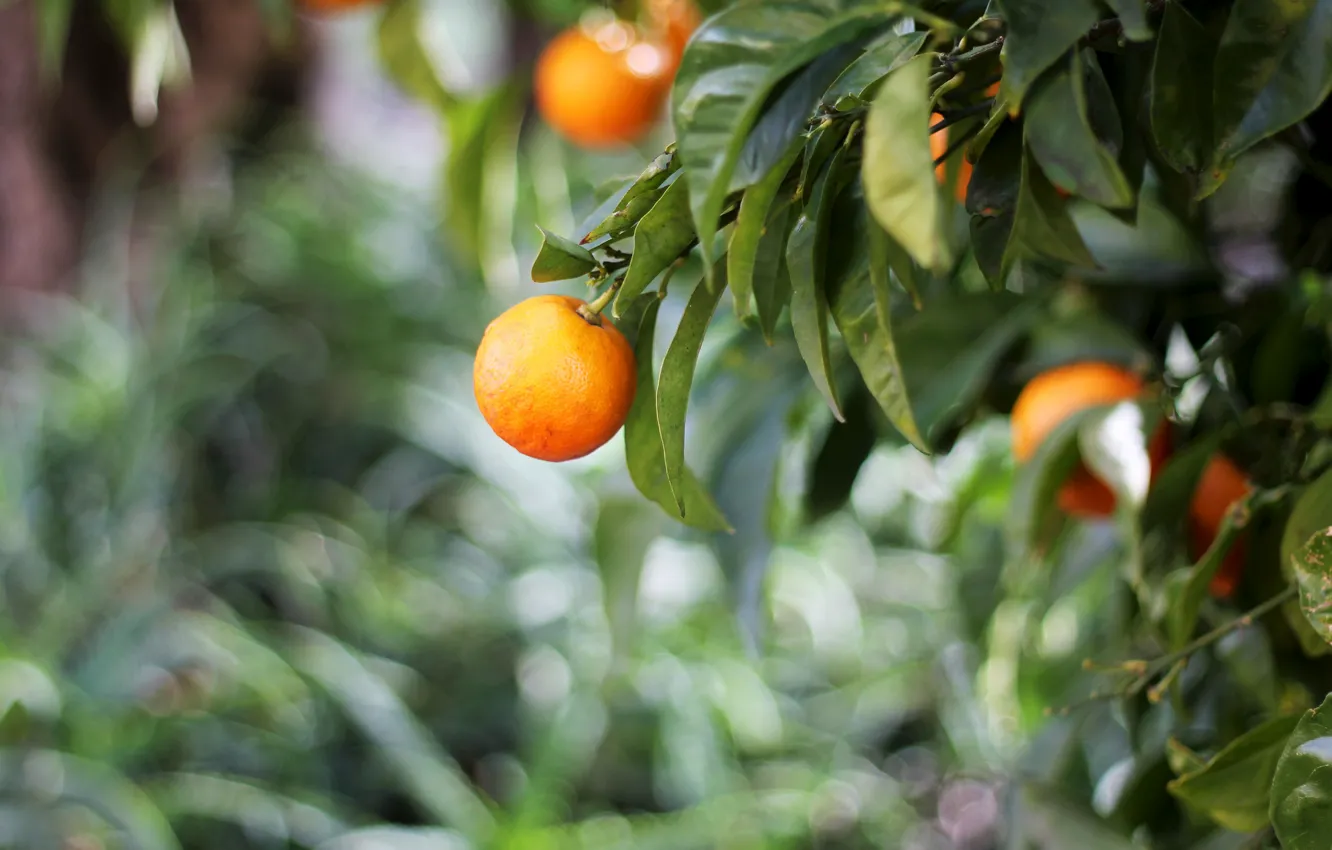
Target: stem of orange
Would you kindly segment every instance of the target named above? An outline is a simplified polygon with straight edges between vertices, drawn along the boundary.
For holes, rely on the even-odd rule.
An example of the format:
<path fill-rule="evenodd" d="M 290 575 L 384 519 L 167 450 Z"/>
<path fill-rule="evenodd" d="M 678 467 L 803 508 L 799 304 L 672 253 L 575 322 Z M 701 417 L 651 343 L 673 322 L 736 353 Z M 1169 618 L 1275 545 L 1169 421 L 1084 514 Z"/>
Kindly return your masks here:
<path fill-rule="evenodd" d="M 600 326 L 601 322 L 600 314 L 609 304 L 619 290 L 623 282 L 623 274 L 613 280 L 610 285 L 602 294 L 592 301 L 578 308 L 578 313 L 591 324 Z"/>

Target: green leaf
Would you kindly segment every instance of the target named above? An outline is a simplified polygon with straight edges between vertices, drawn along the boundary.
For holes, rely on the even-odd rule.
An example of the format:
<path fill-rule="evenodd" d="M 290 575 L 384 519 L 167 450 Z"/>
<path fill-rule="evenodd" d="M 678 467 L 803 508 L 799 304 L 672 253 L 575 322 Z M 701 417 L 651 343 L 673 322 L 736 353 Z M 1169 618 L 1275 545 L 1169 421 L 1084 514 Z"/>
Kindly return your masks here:
<path fill-rule="evenodd" d="M 1089 117 L 1088 96 L 1101 98 L 1098 109 L 1111 115 L 1115 130 L 1119 129 L 1119 118 L 1111 95 L 1094 56 L 1083 58 L 1084 51 L 1073 51 L 1068 58 L 1045 75 L 1031 88 L 1024 125 L 1027 144 L 1044 172 L 1054 184 L 1108 208 L 1125 208 L 1134 202 L 1134 193 L 1117 162 L 1118 150 L 1106 145 L 1096 134 Z"/>
<path fill-rule="evenodd" d="M 672 146 L 654 159 L 634 181 L 618 196 L 611 211 L 596 225 L 590 228 L 581 240 L 581 244 L 588 244 L 606 236 L 615 241 L 629 233 L 663 194 L 665 182 L 678 170 L 680 163 Z"/>
<path fill-rule="evenodd" d="M 376 44 L 380 64 L 391 78 L 409 95 L 427 105 L 441 116 L 449 116 L 458 101 L 441 80 L 437 69 L 419 35 L 422 15 L 422 0 L 396 0 L 387 5 L 378 22 Z"/>
<path fill-rule="evenodd" d="M 1212 99 L 1206 94 L 1212 90 L 1212 67 L 1216 46 L 1204 28 L 1179 3 L 1167 3 L 1163 15 L 1151 74 L 1150 93 L 1150 117 L 1152 134 L 1162 158 L 1175 170 L 1185 173 L 1198 173 L 1210 162 L 1212 133 Z"/>
<path fill-rule="evenodd" d="M 792 290 L 790 275 L 786 260 L 785 249 L 796 218 L 793 200 L 788 198 L 778 202 L 771 211 L 758 246 L 758 261 L 754 269 L 753 284 L 754 303 L 761 331 L 766 342 L 772 346 L 777 323 L 784 308 L 790 303 Z"/>
<path fill-rule="evenodd" d="M 453 236 L 452 245 L 464 261 L 477 266 L 481 263 L 482 245 L 487 219 L 486 172 L 497 143 L 518 121 L 519 88 L 505 84 L 474 99 L 459 102 L 447 123 L 449 141 L 441 201 L 443 217 Z"/>
<path fill-rule="evenodd" d="M 683 473 L 684 510 L 678 507 L 666 474 L 664 445 L 658 422 L 656 385 L 653 366 L 656 322 L 661 302 L 661 298 L 654 294 L 641 297 L 638 303 L 642 310 L 635 346 L 638 375 L 636 393 L 624 429 L 626 464 L 632 481 L 643 495 L 660 506 L 668 515 L 691 526 L 710 531 L 730 531 L 730 525 L 692 472 L 687 469 Z"/>
<path fill-rule="evenodd" d="M 657 416 L 664 452 L 663 456 L 667 481 L 681 516 L 688 517 L 687 490 L 685 484 L 686 470 L 684 460 L 685 426 L 689 397 L 696 365 L 704 337 L 726 284 L 723 263 L 717 262 L 723 268 L 714 272 L 712 287 L 706 277 L 694 289 L 662 364 L 656 398 Z"/>
<path fill-rule="evenodd" d="M 906 373 L 898 356 L 892 325 L 890 284 L 887 278 L 890 237 L 863 213 L 863 208 L 857 204 L 855 232 L 863 234 L 863 241 L 839 244 L 837 250 L 842 257 L 864 257 L 867 261 L 854 264 L 843 274 L 836 273 L 837 263 L 832 266 L 828 296 L 834 321 L 843 337 L 867 388 L 894 426 L 911 444 L 928 453 L 929 445 L 918 427 L 912 406 Z M 839 216 L 839 226 L 845 226 L 844 220 Z"/>
<path fill-rule="evenodd" d="M 797 197 L 807 197 L 811 191 L 811 180 L 822 171 L 823 167 L 836 150 L 841 146 L 849 129 L 844 122 L 836 122 L 831 119 L 825 119 L 809 133 L 805 143 L 800 175 L 796 190 Z"/>
<path fill-rule="evenodd" d="M 1230 11 L 1216 53 L 1213 88 L 1215 161 L 1231 160 L 1239 152 L 1301 118 L 1323 101 L 1332 78 L 1332 59 L 1327 46 L 1332 35 L 1332 5 L 1318 0 L 1236 0 Z M 1310 16 L 1321 6 L 1319 20 L 1311 21 Z M 1279 115 L 1269 112 L 1275 107 Z M 1242 135 L 1239 129 L 1247 123 Z"/>
<path fill-rule="evenodd" d="M 694 229 L 689 213 L 689 187 L 683 179 L 678 179 L 670 185 L 638 224 L 635 230 L 633 253 L 620 291 L 615 300 L 615 316 L 619 315 L 623 305 L 627 305 L 637 298 L 657 276 L 669 267 L 688 250 L 694 239 Z"/>
<path fill-rule="evenodd" d="M 1206 763 L 1206 759 L 1173 736 L 1166 740 L 1165 753 L 1167 762 L 1174 775 L 1179 776 L 1202 769 Z"/>
<path fill-rule="evenodd" d="M 1149 41 L 1155 36 L 1148 23 L 1143 0 L 1106 0 L 1106 3 L 1121 22 L 1123 33 L 1130 41 Z"/>
<path fill-rule="evenodd" d="M 1189 505 L 1206 466 L 1217 446 L 1217 438 L 1211 437 L 1191 444 L 1171 456 L 1157 474 L 1140 515 L 1140 536 L 1143 542 L 1144 558 L 1148 563 L 1166 564 L 1178 545 L 1180 533 L 1188 519 Z"/>
<path fill-rule="evenodd" d="M 867 116 L 863 144 L 862 180 L 868 205 L 876 220 L 923 267 L 941 272 L 950 260 L 944 225 L 944 204 L 936 181 L 928 131 L 930 108 L 927 81 L 932 58 L 923 54 L 904 64 L 885 79 Z"/>
<path fill-rule="evenodd" d="M 1277 838 L 1285 850 L 1325 850 L 1329 836 L 1332 832 L 1332 695 L 1328 695 L 1318 708 L 1305 712 L 1294 729 L 1277 764 L 1270 792 L 1269 816 Z"/>
<path fill-rule="evenodd" d="M 679 149 L 691 191 L 691 208 L 704 262 L 711 268 L 717 223 L 726 195 L 732 188 L 732 176 L 749 132 L 761 114 L 767 97 L 784 77 L 837 46 L 853 40 L 890 19 L 886 10 L 859 9 L 830 18 L 825 6 L 800 0 L 781 0 L 756 4 L 740 4 L 726 9 L 709 19 L 692 38 L 673 85 L 672 110 Z"/>
<path fill-rule="evenodd" d="M 872 42 L 859 57 L 846 68 L 822 96 L 822 104 L 831 109 L 841 99 L 849 96 L 868 101 L 876 87 L 887 75 L 918 54 L 927 37 L 927 31 L 904 34 L 889 32 Z"/>
<path fill-rule="evenodd" d="M 640 576 L 649 546 L 663 531 L 664 521 L 661 513 L 640 498 L 608 497 L 600 500 L 594 534 L 594 551 L 603 586 L 602 596 L 616 661 L 621 663 L 630 658 L 635 637 Z"/>
<path fill-rule="evenodd" d="M 1004 71 L 1001 85 L 1006 101 L 1016 106 L 1022 103 L 1027 90 L 1041 73 L 1051 66 L 1089 30 L 1100 16 L 1094 0 L 994 0 L 1007 24 L 1007 33 L 1002 52 Z"/>
<path fill-rule="evenodd" d="M 1136 845 L 1129 838 L 1118 833 L 1099 818 L 1056 797 L 1053 793 L 1032 785 L 1023 785 L 1019 793 L 1013 832 L 1021 838 L 1019 845 L 1026 850 L 1132 850 Z"/>
<path fill-rule="evenodd" d="M 776 264 L 780 262 L 780 250 L 776 257 L 759 249 L 772 222 L 773 204 L 785 179 L 802 152 L 803 147 L 799 139 L 793 139 L 786 153 L 768 173 L 744 193 L 730 241 L 727 256 L 727 272 L 737 316 L 743 319 L 749 317 L 756 276 L 760 274 L 759 264 L 763 266 L 761 273 L 766 276 L 776 273 Z M 784 238 L 786 220 L 783 215 L 780 229 Z"/>
<path fill-rule="evenodd" d="M 52 816 L 58 809 L 73 805 L 106 824 L 109 832 L 115 835 L 116 845 L 133 850 L 179 850 L 180 846 L 166 818 L 143 791 L 127 778 L 103 764 L 50 750 L 25 747 L 0 750 L 0 791 L 7 800 L 34 806 L 41 800 L 41 808 L 34 810 L 33 815 Z M 89 824 L 84 828 L 101 832 L 95 825 Z"/>
<path fill-rule="evenodd" d="M 1299 589 L 1300 607 L 1306 618 L 1323 640 L 1332 645 L 1332 528 L 1315 533 L 1294 556 L 1290 565 L 1293 570 Z"/>
<path fill-rule="evenodd" d="M 491 810 L 475 791 L 459 765 L 446 753 L 390 687 L 343 644 L 318 631 L 294 626 L 290 655 L 293 666 L 327 691 L 401 780 L 404 789 L 423 812 L 464 833 L 478 843 L 491 834 L 496 824 Z"/>
<path fill-rule="evenodd" d="M 585 248 L 570 240 L 546 230 L 538 225 L 538 229 L 542 235 L 542 241 L 531 270 L 531 279 L 537 283 L 551 282 L 581 277 L 588 274 L 600 265 L 593 255 Z"/>
<path fill-rule="evenodd" d="M 797 218 L 786 247 L 786 259 L 791 281 L 791 319 L 798 348 L 815 385 L 839 422 L 843 419 L 829 352 L 828 299 L 826 291 L 825 258 L 827 251 L 827 229 L 833 198 L 829 196 L 831 184 L 835 182 L 844 149 L 839 149 L 828 166 L 815 181 L 807 205 Z"/>
<path fill-rule="evenodd" d="M 1096 263 L 1067 211 L 1068 200 L 1060 196 L 1030 155 L 1023 158 L 1022 181 L 1019 188 L 1012 228 L 1004 254 L 1000 279 L 1007 279 L 1009 272 L 1020 259 L 1044 259 L 1084 268 L 1096 268 Z"/>
<path fill-rule="evenodd" d="M 1282 752 L 1300 720 L 1298 714 L 1272 718 L 1233 740 L 1204 765 L 1169 782 L 1167 788 L 1175 797 L 1206 813 L 1221 826 L 1238 832 L 1254 832 L 1268 825 L 1269 794 Z"/>

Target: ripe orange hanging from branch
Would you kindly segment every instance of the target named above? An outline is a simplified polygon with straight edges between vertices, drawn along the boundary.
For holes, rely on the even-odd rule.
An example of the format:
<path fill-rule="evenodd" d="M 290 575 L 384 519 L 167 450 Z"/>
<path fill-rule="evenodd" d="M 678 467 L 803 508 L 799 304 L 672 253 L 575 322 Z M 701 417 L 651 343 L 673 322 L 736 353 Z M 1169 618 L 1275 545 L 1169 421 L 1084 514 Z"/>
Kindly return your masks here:
<path fill-rule="evenodd" d="M 624 424 L 634 397 L 637 377 L 634 353 L 625 338 L 606 318 L 579 313 L 587 306 L 577 297 L 546 295 L 526 299 L 497 317 L 485 330 L 474 364 L 474 392 L 483 417 L 499 437 L 523 454 L 546 461 L 566 461 L 587 455 L 611 439 Z"/>
<path fill-rule="evenodd" d="M 646 10 L 654 33 L 671 52 L 677 65 L 689 39 L 702 22 L 702 16 L 698 8 L 692 0 L 648 0 Z"/>
<path fill-rule="evenodd" d="M 1035 377 L 1021 391 L 1011 413 L 1013 454 L 1020 463 L 1029 460 L 1052 431 L 1070 416 L 1089 408 L 1139 398 L 1144 392 L 1143 380 L 1134 373 L 1110 363 L 1087 361 L 1054 368 Z M 1105 517 L 1114 513 L 1116 501 L 1113 491 L 1084 465 L 1080 464 L 1059 489 L 1057 500 L 1060 509 L 1072 516 L 1087 518 Z M 1169 429 L 1163 422 L 1151 439 L 1148 448 L 1153 476 L 1169 454 Z"/>
<path fill-rule="evenodd" d="M 666 47 L 646 37 L 642 31 L 621 20 L 605 20 L 565 30 L 546 46 L 535 67 L 534 90 L 537 110 L 554 129 L 579 146 L 594 149 L 632 143 L 643 137 L 659 119 L 669 92 L 676 61 Z"/>

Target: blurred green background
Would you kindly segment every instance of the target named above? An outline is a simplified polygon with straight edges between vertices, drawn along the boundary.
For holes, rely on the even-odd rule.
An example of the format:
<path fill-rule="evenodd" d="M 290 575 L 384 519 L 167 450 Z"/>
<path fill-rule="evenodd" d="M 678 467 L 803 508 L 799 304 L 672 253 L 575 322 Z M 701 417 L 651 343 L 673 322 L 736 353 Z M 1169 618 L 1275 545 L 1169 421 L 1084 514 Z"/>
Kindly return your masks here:
<path fill-rule="evenodd" d="M 1107 528 L 1080 528 L 1052 558 L 1056 572 L 999 579 L 1011 468 L 1002 418 L 968 430 L 950 455 L 933 461 L 898 443 L 865 395 L 849 397 L 850 423 L 834 428 L 788 337 L 771 349 L 723 310 L 701 358 L 691 413 L 690 452 L 738 531 L 712 538 L 670 523 L 629 484 L 619 438 L 588 458 L 557 467 L 520 457 L 486 429 L 471 394 L 471 354 L 489 318 L 538 289 L 525 280 L 540 224 L 567 233 L 596 208 L 608 178 L 635 174 L 669 138 L 668 127 L 637 149 L 593 157 L 574 151 L 538 124 L 518 137 L 502 121 L 476 137 L 445 126 L 383 75 L 369 11 L 306 22 L 320 48 L 306 106 L 250 137 L 229 139 L 187 193 L 153 182 L 137 152 L 120 157 L 91 193 L 71 285 L 25 296 L 26 330 L 5 338 L 0 410 L 0 846 L 18 848 L 320 848 L 324 850 L 461 850 L 465 848 L 986 848 L 1000 846 L 1009 776 L 1062 777 L 1073 762 L 1108 814 L 1117 806 L 1136 750 L 1110 704 L 1049 724 L 1043 709 L 1065 702 L 1086 658 L 1112 630 L 1115 540 Z M 497 5 L 474 0 L 449 19 L 455 85 L 482 89 L 508 72 L 513 28 Z M 1140 238 L 1113 220 L 1088 233 L 1102 256 L 1187 268 L 1191 257 L 1153 223 L 1147 206 Z M 440 190 L 445 150 L 479 138 L 491 153 L 467 200 Z M 483 234 L 477 257 L 450 247 L 459 228 Z M 549 3 L 536 34 L 570 11 Z M 677 293 L 664 308 L 668 330 L 684 306 Z M 171 215 L 141 215 L 159 201 Z"/>

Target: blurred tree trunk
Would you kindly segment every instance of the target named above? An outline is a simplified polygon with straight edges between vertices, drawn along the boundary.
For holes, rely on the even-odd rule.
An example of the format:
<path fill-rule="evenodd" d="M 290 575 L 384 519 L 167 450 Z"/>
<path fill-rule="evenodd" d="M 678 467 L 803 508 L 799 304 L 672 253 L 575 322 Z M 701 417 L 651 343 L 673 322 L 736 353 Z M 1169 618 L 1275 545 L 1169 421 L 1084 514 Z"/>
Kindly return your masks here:
<path fill-rule="evenodd" d="M 75 266 L 90 203 L 99 184 L 120 164 L 145 168 L 151 185 L 181 186 L 218 135 L 243 138 L 270 127 L 273 114 L 285 116 L 305 101 L 305 72 L 310 60 L 310 42 L 299 22 L 285 45 L 274 42 L 258 0 L 176 0 L 177 14 L 191 54 L 191 80 L 182 89 L 163 91 L 156 121 L 144 129 L 134 124 L 129 107 L 129 61 L 119 39 L 103 17 L 101 0 L 75 0 L 61 80 L 42 80 L 37 32 L 38 0 L 14 0 L 0 4 L 0 294 L 61 288 Z"/>

